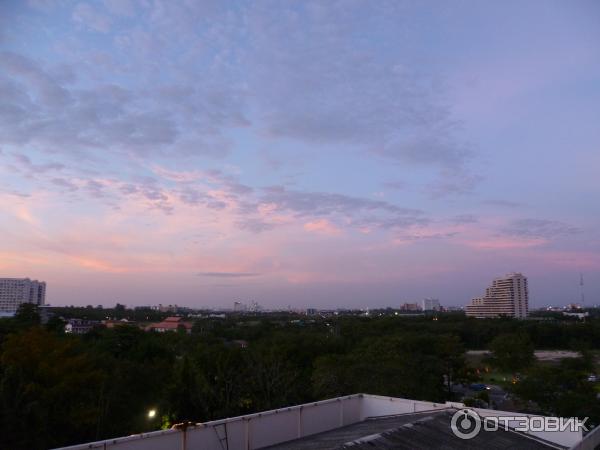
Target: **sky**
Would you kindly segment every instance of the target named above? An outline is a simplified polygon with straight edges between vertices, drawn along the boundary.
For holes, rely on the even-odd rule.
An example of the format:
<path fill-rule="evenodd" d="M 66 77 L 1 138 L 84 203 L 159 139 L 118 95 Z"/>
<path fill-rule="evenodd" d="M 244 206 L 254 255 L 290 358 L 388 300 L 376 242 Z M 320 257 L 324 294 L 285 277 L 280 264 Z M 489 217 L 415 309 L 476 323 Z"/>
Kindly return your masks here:
<path fill-rule="evenodd" d="M 581 272 L 587 304 L 600 303 L 600 3 L 596 1 L 311 1 L 33 0 L 0 2 L 0 276 L 36 278 L 48 282 L 47 302 L 55 305 L 174 304 L 196 307 L 232 307 L 234 301 L 256 301 L 265 307 L 392 307 L 427 297 L 439 298 L 443 305 L 464 305 L 483 292 L 494 277 L 520 271 L 529 278 L 531 307 L 579 301 Z"/>

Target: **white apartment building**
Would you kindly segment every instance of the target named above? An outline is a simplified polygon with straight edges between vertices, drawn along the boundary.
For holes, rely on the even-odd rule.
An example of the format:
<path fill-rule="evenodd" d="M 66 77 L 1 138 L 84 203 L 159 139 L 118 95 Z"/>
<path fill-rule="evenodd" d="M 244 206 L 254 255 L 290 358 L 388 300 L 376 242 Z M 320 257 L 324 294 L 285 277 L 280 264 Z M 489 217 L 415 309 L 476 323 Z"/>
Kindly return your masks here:
<path fill-rule="evenodd" d="M 28 278 L 0 278 L 0 316 L 11 316 L 15 314 L 21 304 L 26 303 L 32 303 L 40 306 L 45 305 L 46 283 L 36 280 L 32 280 Z"/>
<path fill-rule="evenodd" d="M 503 277 L 494 279 L 491 286 L 486 289 L 486 294 L 482 297 L 472 299 L 471 304 L 466 306 L 465 310 L 467 316 L 481 318 L 491 318 L 504 316 L 518 318 L 525 318 L 528 314 L 528 287 L 527 278 L 520 273 L 511 273 Z"/>
<path fill-rule="evenodd" d="M 422 310 L 425 311 L 437 311 L 441 310 L 440 303 L 438 299 L 428 298 L 422 300 Z"/>
<path fill-rule="evenodd" d="M 235 301 L 234 304 L 234 312 L 247 312 L 248 310 L 248 306 L 245 304 L 238 301 Z"/>

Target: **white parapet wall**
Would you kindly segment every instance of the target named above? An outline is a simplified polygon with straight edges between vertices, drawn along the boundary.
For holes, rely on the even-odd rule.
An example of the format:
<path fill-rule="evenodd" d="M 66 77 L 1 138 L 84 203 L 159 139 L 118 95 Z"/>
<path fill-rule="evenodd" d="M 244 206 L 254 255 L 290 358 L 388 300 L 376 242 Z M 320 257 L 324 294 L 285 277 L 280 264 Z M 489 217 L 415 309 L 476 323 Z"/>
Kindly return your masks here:
<path fill-rule="evenodd" d="M 60 450 L 102 449 L 107 450 L 188 450 L 252 450 L 292 440 L 363 421 L 368 418 L 402 414 L 409 414 L 440 409 L 457 409 L 464 408 L 463 403 L 436 403 L 364 394 L 356 394 L 327 400 L 198 424 L 192 424 L 174 429 L 153 432 L 61 448 Z M 581 434 L 573 433 L 546 433 L 537 436 L 548 441 L 570 447 L 581 440 Z M 477 410 L 481 416 L 492 415 L 520 415 L 515 413 L 492 410 Z"/>
<path fill-rule="evenodd" d="M 362 394 L 360 407 L 361 415 L 361 420 L 371 417 L 376 417 L 392 415 L 415 413 L 423 411 L 428 411 L 436 409 L 445 409 L 452 407 L 451 404 L 441 403 L 436 403 L 406 399 L 373 395 L 366 394 Z M 463 404 L 459 404 L 461 408 L 465 406 Z"/>
<path fill-rule="evenodd" d="M 225 448 L 232 450 L 251 450 L 330 430 L 361 421 L 364 417 L 362 410 L 363 394 L 356 394 L 322 401 L 219 420 L 173 429 L 147 433 L 120 438 L 66 447 L 61 450 L 103 449 L 110 450 L 184 450 L 188 449 L 207 450 L 221 450 Z"/>

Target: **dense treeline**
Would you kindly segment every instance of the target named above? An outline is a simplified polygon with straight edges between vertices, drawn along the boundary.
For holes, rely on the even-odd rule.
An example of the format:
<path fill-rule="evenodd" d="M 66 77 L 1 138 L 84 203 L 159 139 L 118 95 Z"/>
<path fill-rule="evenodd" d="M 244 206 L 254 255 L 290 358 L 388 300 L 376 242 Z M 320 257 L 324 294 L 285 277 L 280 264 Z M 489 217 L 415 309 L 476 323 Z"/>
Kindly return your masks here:
<path fill-rule="evenodd" d="M 522 321 L 510 319 L 504 319 L 484 320 L 467 318 L 461 313 L 454 314 L 440 315 L 436 321 L 429 317 L 422 317 L 400 318 L 393 316 L 383 317 L 374 319 L 362 318 L 341 318 L 339 322 L 340 330 L 346 338 L 355 342 L 362 339 L 366 336 L 379 336 L 383 334 L 402 332 L 429 333 L 438 334 L 453 334 L 459 336 L 461 341 L 468 350 L 487 349 L 494 338 L 499 335 L 518 332 L 527 335 L 537 349 L 578 349 L 582 345 L 592 348 L 600 348 L 600 319 L 586 322 L 574 320 L 540 320 Z"/>
<path fill-rule="evenodd" d="M 440 401 L 451 398 L 450 385 L 474 380 L 476 376 L 465 360 L 464 349 L 498 348 L 497 363 L 514 370 L 524 369 L 532 364 L 531 355 L 517 353 L 535 348 L 568 348 L 584 350 L 600 348 L 600 322 L 595 320 L 588 323 L 499 320 L 482 321 L 466 319 L 460 315 L 441 315 L 435 320 L 431 317 L 341 317 L 308 321 L 290 315 L 197 320 L 192 332 L 152 333 L 127 325 L 108 329 L 100 327 L 83 336 L 65 335 L 60 320 L 52 320 L 42 327 L 35 311 L 24 308 L 14 319 L 0 319 L 0 447 L 12 449 L 40 449 L 125 435 L 169 426 L 180 421 L 204 421 L 358 392 Z M 594 405 L 595 395 L 582 380 L 593 368 L 593 361 L 588 357 L 567 367 L 548 370 L 533 365 L 530 377 L 523 380 L 522 397 L 526 399 L 537 383 L 551 383 L 552 389 L 564 393 L 562 398 L 532 398 L 542 411 L 575 414 L 582 409 L 589 415 L 600 415 Z M 501 350 L 512 342 L 519 344 L 504 357 Z M 244 340 L 249 344 L 243 349 L 235 340 Z M 149 410 L 157 410 L 156 417 L 148 417 Z"/>

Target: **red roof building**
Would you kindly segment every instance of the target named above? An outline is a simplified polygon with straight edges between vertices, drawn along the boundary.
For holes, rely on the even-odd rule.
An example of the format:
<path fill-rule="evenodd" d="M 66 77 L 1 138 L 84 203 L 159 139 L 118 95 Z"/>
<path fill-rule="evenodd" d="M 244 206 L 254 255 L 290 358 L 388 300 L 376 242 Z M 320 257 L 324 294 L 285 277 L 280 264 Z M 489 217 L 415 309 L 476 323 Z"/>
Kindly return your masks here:
<path fill-rule="evenodd" d="M 151 324 L 145 329 L 148 331 L 164 332 L 171 331 L 176 331 L 180 329 L 184 329 L 189 335 L 193 326 L 193 322 L 186 321 L 181 317 L 167 317 L 164 321 L 157 323 Z"/>

